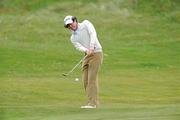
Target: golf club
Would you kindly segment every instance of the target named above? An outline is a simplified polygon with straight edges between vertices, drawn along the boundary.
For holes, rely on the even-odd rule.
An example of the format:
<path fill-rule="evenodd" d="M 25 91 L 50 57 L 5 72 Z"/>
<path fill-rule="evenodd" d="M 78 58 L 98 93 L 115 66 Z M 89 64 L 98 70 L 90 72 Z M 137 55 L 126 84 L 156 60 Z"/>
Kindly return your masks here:
<path fill-rule="evenodd" d="M 73 72 L 82 62 L 85 58 L 87 56 L 85 56 L 72 68 L 68 73 L 64 73 L 61 75 L 66 76 L 67 76 Z"/>

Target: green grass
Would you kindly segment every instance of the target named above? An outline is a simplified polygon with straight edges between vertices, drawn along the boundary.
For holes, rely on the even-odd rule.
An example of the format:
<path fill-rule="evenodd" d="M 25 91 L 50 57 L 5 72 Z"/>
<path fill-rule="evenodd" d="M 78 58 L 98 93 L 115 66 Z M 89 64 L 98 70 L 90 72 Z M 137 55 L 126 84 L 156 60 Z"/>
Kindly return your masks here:
<path fill-rule="evenodd" d="M 180 70 L 180 40 L 179 11 L 178 7 L 179 3 L 175 0 L 161 1 L 157 2 L 153 0 L 151 4 L 147 1 L 137 0 L 117 1 L 119 0 L 107 1 L 100 0 L 86 1 L 74 1 L 70 0 L 66 1 L 48 0 L 32 0 L 25 3 L 23 0 L 2 0 L 0 3 L 0 64 L 0 120 L 180 120 L 180 75 L 179 77 Z M 78 108 L 85 103 L 86 99 L 84 92 L 82 81 L 78 82 L 74 81 L 75 77 L 81 78 L 81 71 L 79 67 L 69 78 L 62 77 L 61 73 L 65 73 L 69 70 L 79 61 L 83 54 L 75 50 L 69 40 L 70 35 L 69 31 L 63 28 L 63 20 L 65 16 L 70 14 L 76 15 L 80 21 L 88 19 L 95 25 L 99 38 L 104 50 L 104 61 L 99 75 L 100 89 L 100 108 L 93 110 L 83 110 Z"/>

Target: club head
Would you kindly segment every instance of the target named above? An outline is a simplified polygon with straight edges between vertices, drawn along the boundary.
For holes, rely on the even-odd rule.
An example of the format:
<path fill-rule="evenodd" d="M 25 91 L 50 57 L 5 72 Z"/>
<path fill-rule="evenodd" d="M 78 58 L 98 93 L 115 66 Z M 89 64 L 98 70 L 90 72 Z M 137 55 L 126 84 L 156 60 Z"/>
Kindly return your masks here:
<path fill-rule="evenodd" d="M 68 74 L 63 73 L 62 75 L 64 76 L 68 76 Z"/>

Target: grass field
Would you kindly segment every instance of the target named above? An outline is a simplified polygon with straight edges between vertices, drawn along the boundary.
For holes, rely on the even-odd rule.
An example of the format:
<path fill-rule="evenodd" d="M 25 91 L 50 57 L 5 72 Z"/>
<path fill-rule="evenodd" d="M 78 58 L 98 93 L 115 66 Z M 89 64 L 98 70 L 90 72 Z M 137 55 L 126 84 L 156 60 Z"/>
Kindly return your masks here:
<path fill-rule="evenodd" d="M 81 0 L 77 1 L 69 0 L 65 1 L 61 0 L 33 0 L 26 2 L 22 0 L 1 0 L 0 3 L 0 95 L 0 120 L 179 120 L 180 118 L 180 37 L 180 17 L 179 4 L 178 0 L 152 0 L 151 2 L 140 0 L 114 0 L 110 1 L 106 0 Z M 84 104 L 86 100 L 82 81 L 77 82 L 73 81 L 76 77 L 81 78 L 81 68 L 79 68 L 69 77 L 63 77 L 62 74 L 70 70 L 81 58 L 83 54 L 75 50 L 69 40 L 70 34 L 68 30 L 64 29 L 63 24 L 64 17 L 69 14 L 78 16 L 79 22 L 87 18 L 95 25 L 99 38 L 104 50 L 104 62 L 99 74 L 100 90 L 100 106 L 98 109 L 88 110 L 80 109 L 80 106 Z"/>

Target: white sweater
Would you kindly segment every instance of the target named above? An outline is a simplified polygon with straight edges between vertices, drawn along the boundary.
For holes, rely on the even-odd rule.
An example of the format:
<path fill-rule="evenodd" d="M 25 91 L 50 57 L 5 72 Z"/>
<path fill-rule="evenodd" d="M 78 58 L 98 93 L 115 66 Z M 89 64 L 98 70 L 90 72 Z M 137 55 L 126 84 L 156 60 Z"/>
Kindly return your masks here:
<path fill-rule="evenodd" d="M 81 52 L 85 52 L 89 50 L 89 49 L 93 49 L 95 53 L 98 52 L 102 52 L 102 47 L 98 40 L 97 36 L 96 31 L 93 25 L 90 21 L 86 20 L 85 19 L 82 23 L 78 23 L 78 27 L 76 31 L 73 31 L 72 29 L 71 41 L 75 47 L 77 49 L 81 51 Z"/>

